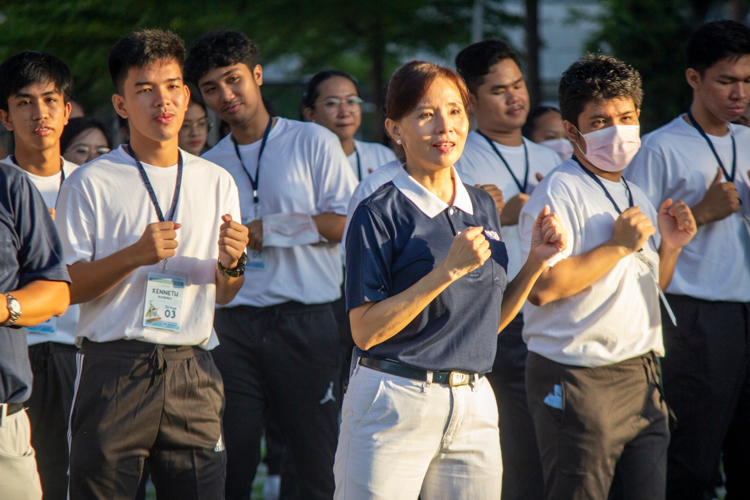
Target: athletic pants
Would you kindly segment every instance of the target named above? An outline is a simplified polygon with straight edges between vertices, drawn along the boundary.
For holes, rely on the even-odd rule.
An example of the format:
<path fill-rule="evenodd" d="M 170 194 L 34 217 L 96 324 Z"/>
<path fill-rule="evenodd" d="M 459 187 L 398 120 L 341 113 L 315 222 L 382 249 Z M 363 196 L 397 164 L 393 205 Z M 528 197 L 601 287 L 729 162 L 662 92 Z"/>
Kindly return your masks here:
<path fill-rule="evenodd" d="M 42 500 L 42 492 L 36 463 L 34 450 L 31 445 L 29 420 L 25 411 L 21 410 L 11 415 L 3 416 L 0 407 L 0 499 L 5 500 Z"/>
<path fill-rule="evenodd" d="M 669 295 L 668 299 L 676 317 L 678 327 L 674 327 L 666 314 L 662 311 L 666 356 L 663 361 L 664 387 L 667 400 L 677 419 L 672 424 L 672 436 L 668 456 L 668 498 L 676 500 L 703 499 L 702 495 L 710 486 L 720 459 L 723 445 L 726 478 L 727 500 L 742 500 L 750 498 L 750 468 L 748 456 L 750 450 L 750 303 L 712 302 L 679 295 Z"/>
<path fill-rule="evenodd" d="M 529 406 L 534 421 L 545 480 L 545 495 L 548 500 L 602 500 L 606 499 L 659 500 L 664 498 L 666 490 L 666 468 L 669 437 L 667 407 L 661 395 L 657 360 L 651 353 L 611 365 L 589 368 L 559 364 L 530 351 L 527 359 L 526 380 Z"/>
<path fill-rule="evenodd" d="M 224 402 L 221 377 L 213 362 L 210 352 L 191 346 L 166 346 L 131 340 L 120 340 L 103 343 L 85 341 L 77 358 L 76 387 L 71 417 L 70 500 L 130 500 L 135 496 L 146 461 L 159 500 L 218 500 L 223 498 L 226 460 L 221 424 L 222 409 Z"/>
<path fill-rule="evenodd" d="M 522 338 L 523 318 L 520 313 L 498 336 L 497 352 L 492 371 L 486 375 L 493 389 L 497 402 L 499 417 L 500 438 L 503 466 L 502 500 L 542 500 L 544 496 L 544 480 L 535 433 L 534 425 L 527 403 L 525 380 L 526 359 L 528 352 L 526 345 Z"/>
<path fill-rule="evenodd" d="M 26 403 L 28 416 L 31 426 L 31 442 L 36 452 L 37 465 L 45 500 L 63 500 L 67 499 L 68 474 L 68 442 L 67 433 L 76 375 L 76 355 L 78 348 L 72 345 L 49 342 L 29 346 L 29 356 L 34 376 L 31 396 Z"/>
<path fill-rule="evenodd" d="M 277 419 L 287 451 L 288 460 L 300 499 L 306 500 L 331 499 L 334 491 L 333 465 L 338 433 L 338 418 L 341 402 L 337 396 L 339 375 L 339 340 L 336 323 L 330 304 L 305 305 L 295 302 L 287 302 L 279 305 L 260 308 L 245 306 L 217 309 L 215 317 L 215 326 L 221 345 L 215 349 L 214 358 L 224 378 L 227 403 L 224 420 L 228 457 L 226 498 L 247 500 L 260 458 L 260 441 L 266 416 L 269 412 Z M 281 498 L 289 498 L 289 482 L 282 480 Z"/>

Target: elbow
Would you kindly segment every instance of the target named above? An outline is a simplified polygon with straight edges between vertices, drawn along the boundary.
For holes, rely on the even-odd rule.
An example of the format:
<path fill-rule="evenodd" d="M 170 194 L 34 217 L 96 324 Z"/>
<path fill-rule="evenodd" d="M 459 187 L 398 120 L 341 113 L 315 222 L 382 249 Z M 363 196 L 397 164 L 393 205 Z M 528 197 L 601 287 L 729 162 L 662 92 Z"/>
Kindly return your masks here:
<path fill-rule="evenodd" d="M 62 316 L 67 310 L 71 303 L 70 285 L 65 282 L 60 282 L 56 286 L 57 289 L 55 294 L 55 298 L 50 304 L 52 308 L 51 316 Z"/>
<path fill-rule="evenodd" d="M 535 306 L 540 307 L 546 305 L 554 300 L 549 293 L 533 288 L 528 297 L 528 301 Z"/>

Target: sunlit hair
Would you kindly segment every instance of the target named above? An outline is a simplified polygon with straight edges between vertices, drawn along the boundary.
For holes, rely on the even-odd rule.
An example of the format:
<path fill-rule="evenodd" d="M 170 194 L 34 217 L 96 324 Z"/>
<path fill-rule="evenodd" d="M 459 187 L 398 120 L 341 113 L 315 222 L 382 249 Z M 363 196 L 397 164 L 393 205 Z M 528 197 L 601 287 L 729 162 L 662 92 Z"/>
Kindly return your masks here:
<path fill-rule="evenodd" d="M 140 68 L 152 63 L 165 60 L 177 62 L 182 71 L 185 52 L 184 42 L 178 35 L 172 32 L 153 29 L 145 29 L 128 34 L 117 42 L 110 51 L 108 59 L 108 66 L 111 78 L 118 94 L 123 95 L 123 85 L 131 68 Z"/>

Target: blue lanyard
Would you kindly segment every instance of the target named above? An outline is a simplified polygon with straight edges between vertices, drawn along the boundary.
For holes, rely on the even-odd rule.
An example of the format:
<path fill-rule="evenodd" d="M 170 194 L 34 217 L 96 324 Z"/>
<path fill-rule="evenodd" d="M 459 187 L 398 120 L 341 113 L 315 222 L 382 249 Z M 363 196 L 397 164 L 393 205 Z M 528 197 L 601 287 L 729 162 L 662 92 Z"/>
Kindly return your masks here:
<path fill-rule="evenodd" d="M 360 156 L 358 151 L 355 146 L 355 151 L 357 162 L 358 172 L 358 176 L 360 183 L 362 180 L 362 172 Z"/>
<path fill-rule="evenodd" d="M 605 186 L 596 174 L 592 172 L 583 166 L 575 155 L 572 158 L 581 168 L 586 174 L 590 177 L 600 186 L 611 203 L 612 203 L 618 214 L 622 213 L 618 205 Z M 624 183 L 627 193 L 630 207 L 634 207 L 634 202 L 633 198 L 632 193 L 627 182 L 624 177 L 620 179 Z"/>
<path fill-rule="evenodd" d="M 234 145 L 235 151 L 238 158 L 243 169 L 246 173 L 251 183 L 253 190 L 253 200 L 257 210 L 257 206 L 259 202 L 258 191 L 259 182 L 260 162 L 262 156 L 266 145 L 269 134 L 273 124 L 273 117 L 269 116 L 269 120 L 264 133 L 259 152 L 254 180 L 243 161 L 240 153 L 239 146 L 233 134 L 231 135 L 231 139 Z"/>
<path fill-rule="evenodd" d="M 691 110 L 688 110 L 687 115 L 691 123 L 694 127 L 707 142 L 718 164 L 729 182 L 734 182 L 737 165 L 737 156 L 735 139 L 731 129 L 731 125 L 729 125 L 729 132 L 731 137 L 733 153 L 732 171 L 730 176 L 716 150 L 711 140 L 706 133 L 694 118 Z"/>
<path fill-rule="evenodd" d="M 527 147 L 525 141 L 522 139 L 525 157 L 525 170 L 524 183 L 522 184 L 515 175 L 510 166 L 501 153 L 497 148 L 492 140 L 482 133 L 481 131 L 477 130 L 477 133 L 483 137 L 486 140 L 503 163 L 512 177 L 520 192 L 526 194 L 526 190 L 528 186 L 529 166 L 529 157 Z"/>
<path fill-rule="evenodd" d="M 138 159 L 129 144 L 126 150 L 134 159 L 140 175 L 148 192 L 157 215 L 159 222 L 172 221 L 174 217 L 180 193 L 183 169 L 183 160 L 181 152 L 178 151 L 179 156 L 178 161 L 178 168 L 175 189 L 171 206 L 169 212 L 169 218 L 165 219 L 152 185 L 142 164 Z"/>

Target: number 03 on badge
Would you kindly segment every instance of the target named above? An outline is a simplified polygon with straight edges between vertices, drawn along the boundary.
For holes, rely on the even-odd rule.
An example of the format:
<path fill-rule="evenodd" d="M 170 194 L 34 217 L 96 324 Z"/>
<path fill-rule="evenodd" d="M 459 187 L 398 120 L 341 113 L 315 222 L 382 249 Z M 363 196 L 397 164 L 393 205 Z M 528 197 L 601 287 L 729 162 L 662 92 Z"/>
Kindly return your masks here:
<path fill-rule="evenodd" d="M 154 273 L 149 273 L 146 288 L 146 294 L 144 306 L 143 326 L 151 328 L 167 330 L 176 332 L 180 330 L 182 304 L 185 287 L 185 279 L 178 276 Z"/>

